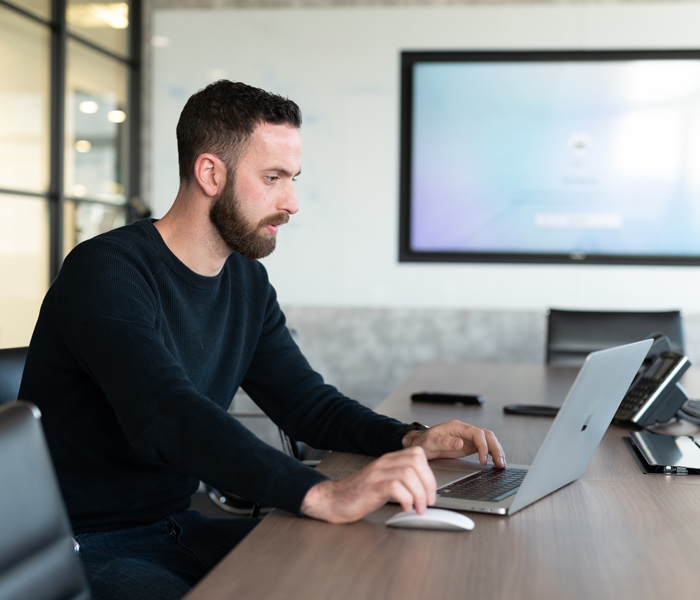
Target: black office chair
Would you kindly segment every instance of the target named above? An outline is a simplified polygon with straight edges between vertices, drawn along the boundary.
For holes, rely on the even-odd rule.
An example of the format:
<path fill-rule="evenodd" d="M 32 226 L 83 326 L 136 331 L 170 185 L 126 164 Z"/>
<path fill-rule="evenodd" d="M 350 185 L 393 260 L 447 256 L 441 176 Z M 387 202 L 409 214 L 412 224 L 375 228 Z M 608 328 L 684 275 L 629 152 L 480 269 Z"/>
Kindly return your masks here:
<path fill-rule="evenodd" d="M 21 380 L 28 349 L 27 347 L 17 347 L 0 349 L 0 405 L 17 400 Z"/>
<path fill-rule="evenodd" d="M 684 339 L 682 317 L 680 310 L 656 311 L 620 311 L 568 310 L 551 308 L 548 313 L 547 330 L 546 363 L 550 365 L 565 366 L 580 366 L 590 352 L 643 339 L 658 333 L 664 334 L 669 338 L 672 350 L 684 354 Z"/>
<path fill-rule="evenodd" d="M 30 403 L 19 401 L 0 406 L 0 596 L 3 600 L 89 600 L 91 596 L 80 559 L 75 552 L 71 528 L 44 438 L 38 409 Z"/>

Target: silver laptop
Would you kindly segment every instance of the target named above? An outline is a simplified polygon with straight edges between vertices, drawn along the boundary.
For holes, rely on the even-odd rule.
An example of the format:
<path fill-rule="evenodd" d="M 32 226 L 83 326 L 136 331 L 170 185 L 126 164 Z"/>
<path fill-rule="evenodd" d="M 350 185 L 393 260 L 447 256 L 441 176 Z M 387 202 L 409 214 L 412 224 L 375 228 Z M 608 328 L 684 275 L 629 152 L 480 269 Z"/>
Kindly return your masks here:
<path fill-rule="evenodd" d="M 466 461 L 452 459 L 434 460 L 430 462 L 438 483 L 438 496 L 435 507 L 510 515 L 577 479 L 583 474 L 651 345 L 652 339 L 638 342 L 594 352 L 588 355 L 534 460 L 530 466 L 510 465 L 504 470 L 480 467 Z M 496 491 L 484 492 L 483 487 L 496 487 Z M 503 486 L 503 478 L 515 480 Z"/>

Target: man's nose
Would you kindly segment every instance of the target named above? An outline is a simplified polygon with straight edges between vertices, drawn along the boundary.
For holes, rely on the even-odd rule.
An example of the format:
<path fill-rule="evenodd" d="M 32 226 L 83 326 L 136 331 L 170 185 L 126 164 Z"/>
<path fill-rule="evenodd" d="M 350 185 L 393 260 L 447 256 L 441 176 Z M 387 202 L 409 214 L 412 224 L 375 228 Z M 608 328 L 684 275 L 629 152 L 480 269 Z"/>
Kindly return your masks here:
<path fill-rule="evenodd" d="M 296 192 L 292 183 L 290 182 L 288 189 L 285 192 L 278 206 L 278 209 L 289 214 L 294 214 L 299 211 L 299 207 Z"/>

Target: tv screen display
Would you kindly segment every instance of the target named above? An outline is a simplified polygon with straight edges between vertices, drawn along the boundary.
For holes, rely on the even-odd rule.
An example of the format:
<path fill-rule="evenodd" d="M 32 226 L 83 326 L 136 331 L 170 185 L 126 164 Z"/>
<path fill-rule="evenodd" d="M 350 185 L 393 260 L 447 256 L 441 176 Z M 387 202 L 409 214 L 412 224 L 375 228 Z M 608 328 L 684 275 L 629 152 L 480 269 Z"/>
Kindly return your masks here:
<path fill-rule="evenodd" d="M 471 261 L 580 263 L 700 264 L 700 51 L 589 51 L 467 52 L 402 52 L 401 104 L 400 261 Z"/>

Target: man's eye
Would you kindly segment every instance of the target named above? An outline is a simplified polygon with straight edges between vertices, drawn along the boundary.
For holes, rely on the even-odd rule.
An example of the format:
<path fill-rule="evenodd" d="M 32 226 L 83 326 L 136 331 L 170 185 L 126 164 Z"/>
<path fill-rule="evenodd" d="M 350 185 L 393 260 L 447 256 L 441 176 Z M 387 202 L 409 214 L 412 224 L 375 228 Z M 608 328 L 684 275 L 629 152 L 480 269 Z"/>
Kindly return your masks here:
<path fill-rule="evenodd" d="M 276 176 L 266 176 L 266 180 L 271 183 L 272 183 L 276 180 L 280 178 Z"/>

